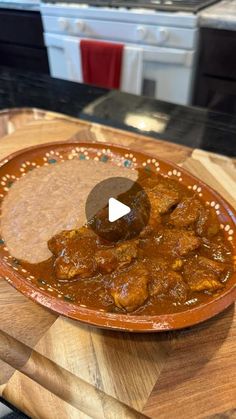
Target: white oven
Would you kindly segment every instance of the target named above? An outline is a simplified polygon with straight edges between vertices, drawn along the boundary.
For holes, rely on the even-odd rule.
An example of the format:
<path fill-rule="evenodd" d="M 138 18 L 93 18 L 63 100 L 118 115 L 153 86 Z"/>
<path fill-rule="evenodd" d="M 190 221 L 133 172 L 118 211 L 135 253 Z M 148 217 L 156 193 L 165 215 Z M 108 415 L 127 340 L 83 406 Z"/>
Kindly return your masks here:
<path fill-rule="evenodd" d="M 51 6 L 43 5 L 42 10 L 45 43 L 47 47 L 51 74 L 54 77 L 81 82 L 81 70 L 79 60 L 79 40 L 83 38 L 97 39 L 107 41 L 124 43 L 124 50 L 126 55 L 130 49 L 140 50 L 141 63 L 140 68 L 140 83 L 136 84 L 135 89 L 129 84 L 121 86 L 122 90 L 180 104 L 190 104 L 191 100 L 195 61 L 197 38 L 198 33 L 195 20 L 189 14 L 189 19 L 175 19 L 175 26 L 173 26 L 173 16 L 168 20 L 168 13 L 158 13 L 162 24 L 158 23 L 158 17 L 150 13 L 144 16 L 140 13 L 133 14 L 130 20 L 130 13 L 116 14 L 114 19 L 114 11 L 112 16 L 113 20 L 108 19 L 101 9 L 94 15 L 89 14 L 89 10 L 76 7 Z M 126 72 L 125 60 L 121 72 Z M 68 48 L 71 43 L 72 48 Z"/>

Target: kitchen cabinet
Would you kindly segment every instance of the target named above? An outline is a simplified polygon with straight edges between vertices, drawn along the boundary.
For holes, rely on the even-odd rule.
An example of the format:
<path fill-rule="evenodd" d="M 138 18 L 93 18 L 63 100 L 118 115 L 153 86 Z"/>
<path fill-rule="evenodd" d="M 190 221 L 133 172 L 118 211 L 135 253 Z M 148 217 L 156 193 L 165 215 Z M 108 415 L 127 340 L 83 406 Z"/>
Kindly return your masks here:
<path fill-rule="evenodd" d="M 194 105 L 206 107 L 219 111 L 231 113 L 236 113 L 236 57 L 235 53 L 236 47 L 236 32 L 231 30 L 226 30 L 210 28 L 202 28 L 200 32 L 200 49 L 195 84 Z"/>
<path fill-rule="evenodd" d="M 12 67 L 20 69 L 50 74 L 48 64 L 47 51 L 44 45 L 42 22 L 40 12 L 32 11 L 0 9 L 0 65 Z"/>

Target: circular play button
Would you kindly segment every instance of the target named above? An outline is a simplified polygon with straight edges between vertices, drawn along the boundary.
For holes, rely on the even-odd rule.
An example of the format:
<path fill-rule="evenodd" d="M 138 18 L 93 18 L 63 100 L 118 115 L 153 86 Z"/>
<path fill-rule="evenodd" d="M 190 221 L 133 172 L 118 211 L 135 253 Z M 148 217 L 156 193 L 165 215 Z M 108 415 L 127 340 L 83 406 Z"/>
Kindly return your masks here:
<path fill-rule="evenodd" d="M 98 183 L 91 191 L 86 202 L 86 213 L 87 223 L 102 239 L 113 242 L 123 240 L 127 240 L 138 236 L 145 226 L 148 224 L 150 212 L 150 203 L 146 193 L 139 183 L 123 177 L 112 177 Z"/>

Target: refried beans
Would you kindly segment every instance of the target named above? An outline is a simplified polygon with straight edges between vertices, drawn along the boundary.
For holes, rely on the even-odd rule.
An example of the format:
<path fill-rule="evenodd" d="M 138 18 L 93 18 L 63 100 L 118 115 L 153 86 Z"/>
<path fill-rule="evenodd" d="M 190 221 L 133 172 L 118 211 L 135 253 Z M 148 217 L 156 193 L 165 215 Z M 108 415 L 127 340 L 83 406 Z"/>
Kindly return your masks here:
<path fill-rule="evenodd" d="M 85 205 L 87 197 L 92 188 L 101 181 L 110 177 L 125 177 L 135 181 L 138 177 L 137 171 L 132 170 L 115 166 L 107 162 L 105 166 L 103 162 L 72 160 L 53 165 L 37 168 L 27 174 L 18 181 L 13 184 L 2 205 L 1 224 L 1 233 L 11 255 L 18 259 L 31 263 L 38 263 L 48 259 L 51 255 L 47 245 L 48 240 L 53 236 L 63 230 L 68 230 L 82 226 L 86 222 L 85 209 Z"/>

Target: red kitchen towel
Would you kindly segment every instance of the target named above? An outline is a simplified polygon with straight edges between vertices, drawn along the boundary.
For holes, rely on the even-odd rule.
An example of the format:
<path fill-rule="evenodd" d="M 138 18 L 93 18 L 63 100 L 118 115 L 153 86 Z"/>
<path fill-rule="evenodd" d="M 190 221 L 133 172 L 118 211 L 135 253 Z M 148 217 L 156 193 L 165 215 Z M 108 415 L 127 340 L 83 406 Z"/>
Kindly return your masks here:
<path fill-rule="evenodd" d="M 80 41 L 80 46 L 82 65 L 83 79 L 84 83 L 93 84 L 100 87 L 119 89 L 120 85 L 121 74 L 122 58 L 124 45 L 115 43 L 109 42 L 90 40 L 84 40 L 86 39 Z"/>

